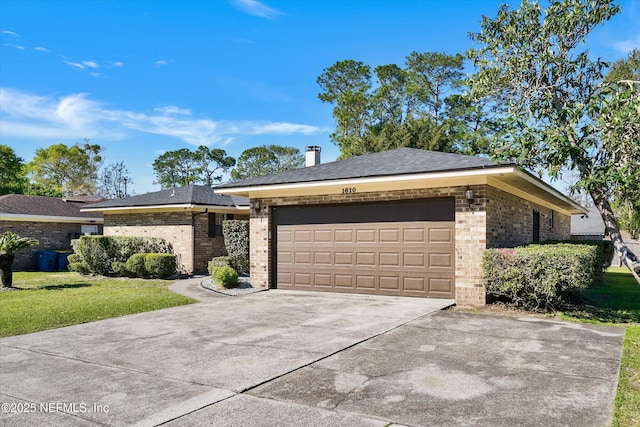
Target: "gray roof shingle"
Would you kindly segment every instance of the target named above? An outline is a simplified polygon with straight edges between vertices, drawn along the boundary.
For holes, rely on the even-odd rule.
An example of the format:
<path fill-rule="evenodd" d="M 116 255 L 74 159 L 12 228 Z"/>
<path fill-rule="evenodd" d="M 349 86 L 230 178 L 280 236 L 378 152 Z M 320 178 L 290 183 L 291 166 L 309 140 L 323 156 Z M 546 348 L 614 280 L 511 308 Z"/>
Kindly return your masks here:
<path fill-rule="evenodd" d="M 571 220 L 571 235 L 605 235 L 605 224 L 600 213 L 596 207 L 589 207 L 587 215 L 572 215 Z"/>
<path fill-rule="evenodd" d="M 208 186 L 194 185 L 169 189 L 118 199 L 109 200 L 102 202 L 83 206 L 88 209 L 103 208 L 126 207 L 160 206 L 167 205 L 199 205 L 229 207 L 242 206 L 249 206 L 249 198 L 238 196 L 231 196 L 214 193 L 213 188 Z"/>
<path fill-rule="evenodd" d="M 221 185 L 215 188 L 232 188 L 265 185 L 296 183 L 370 177 L 449 171 L 494 167 L 500 165 L 486 158 L 458 154 L 438 152 L 404 147 L 392 150 L 364 155 L 289 171 L 234 182 Z"/>
<path fill-rule="evenodd" d="M 85 202 L 80 202 L 58 198 L 42 196 L 36 196 L 17 194 L 8 194 L 0 196 L 0 213 L 4 214 L 23 215 L 29 215 L 78 218 L 101 218 L 103 214 L 81 212 L 80 209 L 87 206 Z"/>

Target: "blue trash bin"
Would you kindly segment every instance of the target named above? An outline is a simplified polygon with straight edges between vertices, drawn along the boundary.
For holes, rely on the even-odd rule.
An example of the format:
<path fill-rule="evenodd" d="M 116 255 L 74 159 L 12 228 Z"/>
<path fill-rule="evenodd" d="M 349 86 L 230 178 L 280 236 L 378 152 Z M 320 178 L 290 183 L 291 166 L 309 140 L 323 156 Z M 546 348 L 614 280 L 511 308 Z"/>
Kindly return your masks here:
<path fill-rule="evenodd" d="M 47 251 L 37 251 L 38 263 L 39 271 L 44 272 L 51 272 L 55 271 L 56 263 L 57 251 L 45 250 Z"/>
<path fill-rule="evenodd" d="M 57 252 L 56 271 L 68 271 L 68 256 L 72 254 L 73 252 L 74 251 L 58 250 Z"/>

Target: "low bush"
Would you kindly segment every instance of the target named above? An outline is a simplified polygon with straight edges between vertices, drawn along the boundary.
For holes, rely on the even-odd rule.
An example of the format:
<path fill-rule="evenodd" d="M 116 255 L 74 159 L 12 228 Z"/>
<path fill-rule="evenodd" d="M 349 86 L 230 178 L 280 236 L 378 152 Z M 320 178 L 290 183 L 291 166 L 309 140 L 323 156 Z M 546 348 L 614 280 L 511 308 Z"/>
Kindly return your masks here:
<path fill-rule="evenodd" d="M 596 258 L 594 261 L 594 267 L 596 270 L 596 281 L 601 282 L 604 274 L 611 265 L 615 250 L 614 246 L 612 241 L 604 240 L 566 240 L 564 241 L 548 241 L 540 244 L 547 245 L 567 244 L 572 245 L 585 245 L 594 246 L 596 249 Z"/>
<path fill-rule="evenodd" d="M 69 255 L 67 259 L 68 261 L 68 267 L 69 271 L 77 272 L 81 274 L 86 275 L 90 274 L 90 270 L 88 265 L 84 262 L 82 256 L 74 253 Z"/>
<path fill-rule="evenodd" d="M 236 286 L 238 281 L 238 273 L 233 268 L 229 267 L 214 267 L 212 271 L 212 278 L 217 285 L 223 286 L 228 288 Z"/>
<path fill-rule="evenodd" d="M 137 237 L 113 236 L 81 236 L 80 238 L 72 241 L 72 246 L 76 255 L 81 256 L 81 262 L 76 259 L 69 261 L 71 268 L 79 268 L 89 271 L 84 272 L 77 269 L 73 270 L 86 274 L 113 275 L 123 275 L 122 264 L 127 262 L 130 257 L 137 253 L 173 253 L 170 245 L 163 239 L 159 238 Z M 71 266 L 72 263 L 77 264 L 83 264 L 80 266 L 77 265 Z"/>
<path fill-rule="evenodd" d="M 125 265 L 125 269 L 128 274 L 134 277 L 139 277 L 141 278 L 149 276 L 149 272 L 145 265 L 146 253 L 138 253 L 130 256 Z"/>
<path fill-rule="evenodd" d="M 249 221 L 245 220 L 228 220 L 223 222 L 223 233 L 226 249 L 228 254 L 231 267 L 241 273 L 249 274 Z"/>
<path fill-rule="evenodd" d="M 212 270 L 213 268 L 222 267 L 231 267 L 230 258 L 231 257 L 226 256 L 222 256 L 220 257 L 214 257 L 208 264 L 208 270 L 210 274 L 212 274 Z"/>
<path fill-rule="evenodd" d="M 174 254 L 158 253 L 150 253 L 146 255 L 144 262 L 144 266 L 148 273 L 153 278 L 166 278 L 176 273 L 176 258 Z"/>
<path fill-rule="evenodd" d="M 483 255 L 483 282 L 489 294 L 506 297 L 518 306 L 526 309 L 541 308 L 552 310 L 579 290 L 593 285 L 597 279 L 599 274 L 597 245 L 561 244 L 532 245 L 510 249 L 487 249 Z"/>

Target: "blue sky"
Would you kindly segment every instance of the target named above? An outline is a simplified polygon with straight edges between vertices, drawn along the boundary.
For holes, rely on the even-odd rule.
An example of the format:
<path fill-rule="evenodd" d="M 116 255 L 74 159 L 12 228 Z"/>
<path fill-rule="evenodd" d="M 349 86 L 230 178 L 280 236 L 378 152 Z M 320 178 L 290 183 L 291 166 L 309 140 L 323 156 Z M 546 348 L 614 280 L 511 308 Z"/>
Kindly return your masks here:
<path fill-rule="evenodd" d="M 290 145 L 303 149 L 307 145 L 321 145 L 323 162 L 336 159 L 340 151 L 328 139 L 334 125 L 330 105 L 319 102 L 316 77 L 338 60 L 355 59 L 374 66 L 392 63 L 401 64 L 411 51 L 461 53 L 473 46 L 467 32 L 479 30 L 481 15 L 494 17 L 501 1 L 487 0 L 264 0 L 183 0 L 179 1 L 93 0 L 0 0 L 0 143 L 11 146 L 26 161 L 31 160 L 36 150 L 59 142 L 69 145 L 87 138 L 104 148 L 105 163 L 124 161 L 132 174 L 136 194 L 157 190 L 151 163 L 162 152 L 201 145 L 220 147 L 236 158 L 247 148 L 264 144 Z M 625 57 L 634 48 L 640 48 L 640 0 L 621 0 L 622 12 L 592 34 L 587 45 L 593 55 L 611 61 Z M 520 2 L 507 1 L 515 8 Z"/>

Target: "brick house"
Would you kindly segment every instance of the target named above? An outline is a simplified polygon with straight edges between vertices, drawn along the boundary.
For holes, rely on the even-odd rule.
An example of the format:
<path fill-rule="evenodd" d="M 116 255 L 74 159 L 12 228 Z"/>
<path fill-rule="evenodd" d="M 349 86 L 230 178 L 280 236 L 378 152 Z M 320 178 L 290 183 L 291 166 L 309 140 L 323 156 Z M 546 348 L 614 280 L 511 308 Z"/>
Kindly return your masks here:
<path fill-rule="evenodd" d="M 81 212 L 80 208 L 90 203 L 105 199 L 95 196 L 88 196 L 61 198 L 16 194 L 0 195 L 0 234 L 5 232 L 10 231 L 22 237 L 37 239 L 40 243 L 17 253 L 13 266 L 13 270 L 38 270 L 37 252 L 43 250 L 71 250 L 71 241 L 83 234 L 102 234 L 103 214 Z"/>
<path fill-rule="evenodd" d="M 83 212 L 98 212 L 104 215 L 104 235 L 156 237 L 164 238 L 172 247 L 177 256 L 178 266 L 181 271 L 187 273 L 203 273 L 207 271 L 207 264 L 213 257 L 227 255 L 222 234 L 222 221 L 229 219 L 249 219 L 248 197 L 217 195 L 210 186 L 192 185 L 107 201 L 86 206 Z"/>
<path fill-rule="evenodd" d="M 214 190 L 220 194 L 250 196 L 251 214 L 251 276 L 253 286 L 288 289 L 407 296 L 454 298 L 459 305 L 485 305 L 486 294 L 482 284 L 481 258 L 484 248 L 511 246 L 550 239 L 570 239 L 571 214 L 585 213 L 584 208 L 532 175 L 513 164 L 497 164 L 485 158 L 405 148 L 370 154 L 319 165 L 319 148 L 307 147 L 307 168 L 220 185 Z"/>

